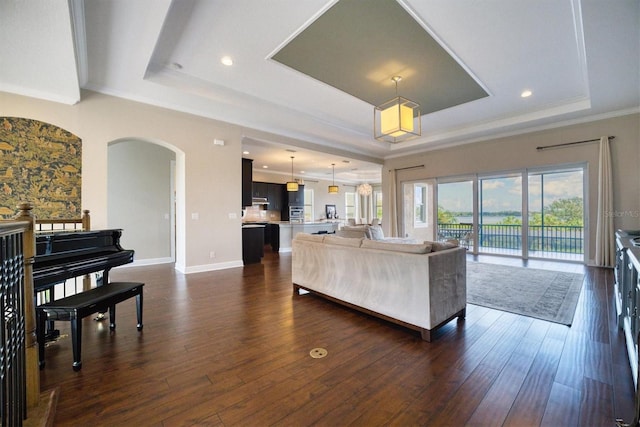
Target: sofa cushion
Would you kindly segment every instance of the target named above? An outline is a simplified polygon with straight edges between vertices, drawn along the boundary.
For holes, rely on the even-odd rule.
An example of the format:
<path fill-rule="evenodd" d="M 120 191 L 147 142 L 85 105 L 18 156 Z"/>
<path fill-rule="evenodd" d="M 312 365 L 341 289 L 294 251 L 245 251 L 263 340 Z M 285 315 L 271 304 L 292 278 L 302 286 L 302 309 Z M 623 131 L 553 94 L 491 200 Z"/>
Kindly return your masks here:
<path fill-rule="evenodd" d="M 360 247 L 363 240 L 362 238 L 351 238 L 336 236 L 324 236 L 324 244 L 330 244 L 343 246 L 356 247 Z"/>
<path fill-rule="evenodd" d="M 325 237 L 325 235 L 321 234 L 316 235 L 316 234 L 301 233 L 297 233 L 295 236 L 295 240 L 296 239 L 315 242 L 322 243 Z"/>
<path fill-rule="evenodd" d="M 382 241 L 364 239 L 361 246 L 363 248 L 375 249 L 399 252 L 407 253 L 420 254 L 425 254 L 431 252 L 431 245 L 425 242 L 420 244 L 398 243 L 393 243 Z"/>
<path fill-rule="evenodd" d="M 433 242 L 425 241 L 425 243 L 430 244 L 431 244 L 433 253 L 434 252 L 455 248 L 459 245 L 452 241 L 442 242 Z"/>
<path fill-rule="evenodd" d="M 335 235 L 340 237 L 349 238 L 361 238 L 365 237 L 365 231 L 364 229 L 356 230 L 348 230 L 342 229 L 336 231 Z"/>

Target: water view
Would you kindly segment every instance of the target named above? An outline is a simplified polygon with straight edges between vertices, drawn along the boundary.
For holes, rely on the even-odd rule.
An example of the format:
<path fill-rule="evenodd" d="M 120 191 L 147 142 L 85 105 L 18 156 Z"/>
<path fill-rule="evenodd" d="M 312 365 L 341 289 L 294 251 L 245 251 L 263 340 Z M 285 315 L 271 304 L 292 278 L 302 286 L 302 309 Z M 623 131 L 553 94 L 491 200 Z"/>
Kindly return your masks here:
<path fill-rule="evenodd" d="M 535 253 L 542 257 L 554 257 L 559 254 L 583 257 L 584 214 L 583 197 L 583 169 L 577 169 L 551 172 L 530 172 L 526 176 L 522 173 L 477 179 L 477 193 L 474 198 L 473 180 L 438 184 L 438 234 L 440 238 L 460 238 L 468 248 L 475 250 L 472 245 L 477 244 L 479 252 L 494 252 L 516 254 L 523 251 L 523 240 L 527 242 L 525 248 L 530 254 Z M 473 227 L 473 202 L 477 199 L 478 224 Z M 529 212 L 524 214 L 528 219 L 526 229 L 523 224 L 523 205 L 528 206 Z M 522 191 L 526 181 L 527 191 Z"/>
<path fill-rule="evenodd" d="M 505 218 L 509 217 L 517 219 L 521 222 L 522 218 L 519 214 L 518 216 L 512 215 L 499 215 L 501 214 L 494 215 L 488 214 L 490 215 L 485 215 L 478 219 L 484 224 L 496 224 L 503 223 Z M 473 217 L 469 215 L 470 216 L 462 216 L 452 213 L 453 216 L 458 223 L 473 223 Z"/>

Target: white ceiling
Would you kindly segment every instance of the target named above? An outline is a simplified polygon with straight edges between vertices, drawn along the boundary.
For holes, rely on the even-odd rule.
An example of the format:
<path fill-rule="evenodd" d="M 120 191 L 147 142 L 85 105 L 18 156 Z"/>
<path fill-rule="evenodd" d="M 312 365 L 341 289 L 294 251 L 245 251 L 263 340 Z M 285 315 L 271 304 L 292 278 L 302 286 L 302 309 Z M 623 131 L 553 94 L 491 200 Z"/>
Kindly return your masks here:
<path fill-rule="evenodd" d="M 375 141 L 372 134 L 373 106 L 272 60 L 271 56 L 334 4 L 335 0 L 173 0 L 2 0 L 0 4 L 0 90 L 66 103 L 81 102 L 80 88 L 87 89 L 221 120 L 262 132 L 269 137 L 246 139 L 246 146 L 264 158 L 254 157 L 257 165 L 274 162 L 272 169 L 290 173 L 289 151 L 294 145 L 301 162 L 295 167 L 322 176 L 334 161 L 336 165 L 347 157 L 354 161 L 342 181 L 376 181 L 383 159 L 446 146 L 470 143 L 488 138 L 639 111 L 640 100 L 640 0 L 492 0 L 397 0 L 465 69 L 489 93 L 488 97 L 422 116 L 423 137 L 398 145 Z M 392 76 L 404 65 L 395 60 L 395 52 L 388 52 L 389 60 L 380 69 Z M 226 54 L 234 59 L 234 66 L 223 66 L 219 60 Z M 381 84 L 380 90 L 394 95 L 391 81 Z M 382 0 L 369 0 L 362 14 Z M 519 97 L 524 88 L 534 92 L 530 98 Z M 385 46 L 375 45 L 370 50 L 385 52 Z"/>

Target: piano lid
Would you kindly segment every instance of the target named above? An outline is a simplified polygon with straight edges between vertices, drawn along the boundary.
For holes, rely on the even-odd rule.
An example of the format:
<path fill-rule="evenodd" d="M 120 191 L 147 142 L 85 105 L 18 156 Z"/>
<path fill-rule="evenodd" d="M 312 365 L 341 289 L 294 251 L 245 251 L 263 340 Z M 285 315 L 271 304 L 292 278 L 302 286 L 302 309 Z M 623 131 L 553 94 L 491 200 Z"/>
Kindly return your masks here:
<path fill-rule="evenodd" d="M 117 229 L 77 232 L 58 232 L 36 236 L 36 254 L 33 267 L 34 287 L 36 291 L 71 278 L 95 272 L 106 271 L 112 268 L 133 262 L 134 251 L 123 249 L 120 245 L 122 230 Z"/>

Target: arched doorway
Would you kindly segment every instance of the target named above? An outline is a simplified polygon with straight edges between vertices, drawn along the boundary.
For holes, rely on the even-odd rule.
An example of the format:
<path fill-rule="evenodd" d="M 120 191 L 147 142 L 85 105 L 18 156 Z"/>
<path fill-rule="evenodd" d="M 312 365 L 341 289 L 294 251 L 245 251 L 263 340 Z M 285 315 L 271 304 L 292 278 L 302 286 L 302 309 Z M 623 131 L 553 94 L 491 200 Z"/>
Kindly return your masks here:
<path fill-rule="evenodd" d="M 143 265 L 175 262 L 177 270 L 184 265 L 184 153 L 170 144 L 133 138 L 127 138 L 110 142 L 108 148 L 107 201 L 107 222 L 110 228 L 123 228 L 122 246 L 136 250 L 135 265 Z"/>

